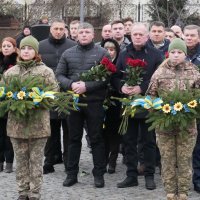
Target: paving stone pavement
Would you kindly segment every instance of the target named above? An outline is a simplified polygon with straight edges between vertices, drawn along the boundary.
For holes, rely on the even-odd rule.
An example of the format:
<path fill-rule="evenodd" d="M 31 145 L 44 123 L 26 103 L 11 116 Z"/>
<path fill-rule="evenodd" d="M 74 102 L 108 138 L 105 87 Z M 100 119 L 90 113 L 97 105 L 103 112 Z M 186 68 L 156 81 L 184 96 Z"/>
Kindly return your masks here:
<path fill-rule="evenodd" d="M 124 179 L 126 167 L 121 163 L 122 157 L 119 155 L 116 173 L 112 174 L 105 173 L 105 188 L 94 188 L 93 183 L 93 177 L 91 172 L 92 168 L 92 157 L 86 145 L 85 138 L 83 138 L 83 144 L 81 157 L 80 162 L 80 171 L 78 179 L 80 181 L 72 187 L 63 187 L 62 184 L 66 176 L 63 164 L 55 165 L 55 172 L 50 174 L 44 175 L 44 181 L 42 189 L 42 195 L 41 200 L 165 200 L 165 194 L 159 173 L 157 168 L 155 178 L 157 186 L 157 189 L 152 191 L 146 190 L 144 184 L 144 177 L 139 177 L 139 186 L 122 189 L 117 189 L 116 184 Z M 16 200 L 18 196 L 16 187 L 15 176 L 15 172 L 8 174 L 1 172 L 0 175 L 0 200 Z M 193 191 L 192 187 L 189 193 L 189 200 L 200 200 L 200 195 Z"/>

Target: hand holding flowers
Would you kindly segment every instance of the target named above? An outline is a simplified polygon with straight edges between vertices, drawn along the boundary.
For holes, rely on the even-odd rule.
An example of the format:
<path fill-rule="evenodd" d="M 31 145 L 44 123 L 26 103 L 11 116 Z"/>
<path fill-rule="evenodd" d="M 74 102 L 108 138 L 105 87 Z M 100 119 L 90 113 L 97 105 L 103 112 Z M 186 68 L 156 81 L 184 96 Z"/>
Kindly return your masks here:
<path fill-rule="evenodd" d="M 123 80 L 126 86 L 133 86 L 140 85 L 143 80 L 143 79 L 142 75 L 145 74 L 145 68 L 147 64 L 147 63 L 142 60 L 138 59 L 136 59 L 128 58 L 126 62 L 127 66 L 125 71 L 122 72 L 125 73 L 125 80 Z"/>
<path fill-rule="evenodd" d="M 116 72 L 116 67 L 107 57 L 103 57 L 99 65 L 94 66 L 89 70 L 80 74 L 80 80 L 85 82 L 86 81 L 106 81 L 107 79 L 111 74 Z"/>

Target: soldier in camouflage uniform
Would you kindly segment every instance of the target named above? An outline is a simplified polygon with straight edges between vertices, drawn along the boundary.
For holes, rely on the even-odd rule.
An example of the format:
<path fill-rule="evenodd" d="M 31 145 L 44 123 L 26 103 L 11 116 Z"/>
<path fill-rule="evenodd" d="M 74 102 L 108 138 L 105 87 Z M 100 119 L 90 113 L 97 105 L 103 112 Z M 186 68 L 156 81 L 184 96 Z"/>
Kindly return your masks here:
<path fill-rule="evenodd" d="M 167 196 L 167 200 L 186 200 L 188 195 L 188 191 L 191 183 L 192 173 L 192 168 L 191 164 L 192 156 L 193 149 L 196 141 L 197 130 L 195 121 L 193 121 L 188 129 L 187 128 L 188 134 L 183 140 L 177 130 L 170 133 L 169 131 L 163 132 L 156 130 L 157 140 L 158 146 L 160 150 L 161 155 L 162 173 L 162 178 Z M 173 40 L 169 47 L 169 59 L 164 61 L 156 71 L 152 77 L 147 93 L 153 96 L 158 96 L 158 90 L 167 91 L 172 91 L 178 85 L 179 89 L 183 90 L 187 88 L 189 83 L 189 87 L 198 87 L 200 78 L 200 74 L 196 66 L 190 62 L 185 61 L 187 50 L 185 43 L 179 38 Z"/>
<path fill-rule="evenodd" d="M 12 113 L 9 113 L 8 117 L 7 130 L 8 135 L 11 139 L 13 145 L 16 161 L 16 179 L 18 188 L 19 196 L 18 200 L 24 200 L 29 198 L 29 200 L 36 200 L 40 199 L 40 194 L 43 176 L 43 169 L 42 167 L 43 163 L 44 149 L 47 139 L 50 135 L 50 118 L 48 110 L 41 110 L 36 112 L 41 112 L 39 118 L 34 118 L 29 123 L 16 120 Z M 45 79 L 46 84 L 54 86 L 55 90 L 57 90 L 57 85 L 55 77 L 53 71 L 42 63 L 41 59 L 38 55 L 38 42 L 33 36 L 28 36 L 21 41 L 20 46 L 20 56 L 19 60 L 15 66 L 5 72 L 5 77 L 9 77 L 14 75 L 18 75 L 23 78 L 30 76 L 36 76 L 41 75 Z M 26 131 L 28 128 L 28 134 Z"/>

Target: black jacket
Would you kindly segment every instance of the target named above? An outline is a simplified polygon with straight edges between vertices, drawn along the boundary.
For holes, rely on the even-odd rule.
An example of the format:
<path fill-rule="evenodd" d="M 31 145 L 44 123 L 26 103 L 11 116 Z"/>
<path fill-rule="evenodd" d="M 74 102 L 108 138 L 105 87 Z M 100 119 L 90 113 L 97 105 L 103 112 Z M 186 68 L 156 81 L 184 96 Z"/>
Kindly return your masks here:
<path fill-rule="evenodd" d="M 190 54 L 189 50 L 190 52 L 191 50 L 188 49 L 187 53 L 188 51 L 187 60 L 188 60 L 194 64 L 198 66 L 199 70 L 200 68 L 200 43 L 196 45 L 196 46 L 192 51 L 193 51 L 191 55 Z"/>
<path fill-rule="evenodd" d="M 95 65 L 100 63 L 101 59 L 105 56 L 109 57 L 108 52 L 103 48 L 98 45 L 95 45 L 93 41 L 92 43 L 89 44 L 84 46 L 83 46 L 79 44 L 65 51 L 62 56 L 57 67 L 56 71 L 56 75 L 57 79 L 60 83 L 61 88 L 65 90 L 71 90 L 71 85 L 72 83 L 80 80 L 79 77 L 80 73 L 88 70 Z M 106 94 L 107 82 L 105 81 L 87 81 L 86 83 L 85 81 L 86 87 L 86 94 L 85 92 L 86 97 L 82 97 L 84 98 L 79 100 L 83 101 L 93 101 L 104 100 Z"/>
<path fill-rule="evenodd" d="M 41 55 L 42 59 L 43 62 L 50 68 L 55 72 L 53 73 L 55 73 L 57 65 L 63 52 L 67 49 L 71 48 L 71 47 L 76 45 L 76 43 L 68 39 L 67 39 L 65 35 L 60 39 L 59 40 L 54 38 L 53 37 L 50 32 L 49 37 L 50 38 L 48 38 L 39 42 L 39 54 Z M 58 117 L 58 116 L 57 112 L 51 111 L 50 114 L 51 119 L 57 119 Z M 62 118 L 65 117 L 61 115 L 60 117 Z"/>
<path fill-rule="evenodd" d="M 76 43 L 69 39 L 67 39 L 65 35 L 60 39 L 59 40 L 52 37 L 51 33 L 48 38 L 39 42 L 39 54 L 41 55 L 42 59 L 43 62 L 50 68 L 55 72 L 53 73 L 55 73 L 57 65 L 62 54 L 65 50 L 71 48 L 71 47 L 76 45 Z"/>
<path fill-rule="evenodd" d="M 170 42 L 168 39 L 164 39 L 163 47 L 162 45 L 158 50 L 160 50 L 161 51 L 163 56 L 165 56 L 165 53 L 169 52 L 168 51 L 168 49 Z M 152 41 L 151 40 L 150 38 L 147 42 L 148 45 L 152 47 L 154 47 L 154 45 Z"/>
<path fill-rule="evenodd" d="M 16 53 L 15 52 L 8 56 L 4 56 L 2 52 L 0 52 L 0 74 L 3 74 L 4 72 L 5 71 L 16 64 L 16 62 L 18 54 Z"/>
<path fill-rule="evenodd" d="M 129 44 L 125 50 L 121 52 L 118 58 L 117 65 L 117 73 L 114 79 L 114 81 L 113 83 L 116 89 L 120 91 L 121 91 L 121 87 L 122 87 L 124 83 L 120 80 L 124 80 L 125 78 L 124 73 L 121 72 L 124 71 L 125 71 L 127 58 L 138 59 L 144 60 L 147 63 L 146 72 L 143 76 L 143 80 L 140 86 L 143 94 L 145 94 L 145 93 L 147 89 L 152 75 L 157 68 L 162 62 L 163 58 L 160 51 L 154 48 L 147 45 L 144 46 L 140 51 L 136 51 L 132 43 L 130 44 Z"/>
<path fill-rule="evenodd" d="M 150 82 L 151 77 L 157 68 L 162 62 L 163 61 L 163 57 L 160 51 L 146 44 L 140 51 L 136 51 L 132 43 L 128 45 L 125 50 L 121 52 L 118 58 L 117 65 L 117 72 L 115 76 L 113 77 L 112 81 L 112 85 L 120 92 L 121 92 L 121 88 L 124 84 L 125 83 L 121 80 L 126 80 L 126 78 L 123 72 L 126 68 L 126 62 L 128 58 L 145 60 L 144 61 L 148 64 L 147 65 L 145 69 L 146 71 L 144 75 L 143 76 L 143 80 L 141 84 L 139 85 L 142 91 L 142 95 L 145 95 L 145 93 L 147 89 Z M 136 115 L 136 117 L 139 116 L 139 118 L 142 118 L 146 115 L 140 114 L 138 115 Z"/>

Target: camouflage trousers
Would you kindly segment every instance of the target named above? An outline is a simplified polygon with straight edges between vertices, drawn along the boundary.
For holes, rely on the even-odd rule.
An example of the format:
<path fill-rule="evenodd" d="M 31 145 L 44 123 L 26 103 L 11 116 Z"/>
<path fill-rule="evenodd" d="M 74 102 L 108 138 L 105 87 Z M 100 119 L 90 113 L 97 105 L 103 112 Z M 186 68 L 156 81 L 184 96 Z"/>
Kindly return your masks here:
<path fill-rule="evenodd" d="M 27 195 L 25 196 L 40 198 L 41 184 L 42 186 L 43 178 L 43 167 L 44 149 L 47 139 L 48 138 L 27 139 L 21 139 L 11 138 L 11 143 L 12 141 L 16 162 L 16 180 L 18 188 L 19 195 Z"/>
<path fill-rule="evenodd" d="M 179 135 L 173 136 L 175 135 L 159 134 L 157 131 L 156 137 L 157 143 L 160 151 L 161 157 L 162 173 L 161 171 L 162 180 L 164 184 L 164 188 L 167 194 L 171 193 L 176 194 L 188 194 L 189 189 L 191 184 L 192 176 L 192 154 L 196 141 L 196 135 L 191 135 L 189 134 L 183 138 Z"/>

